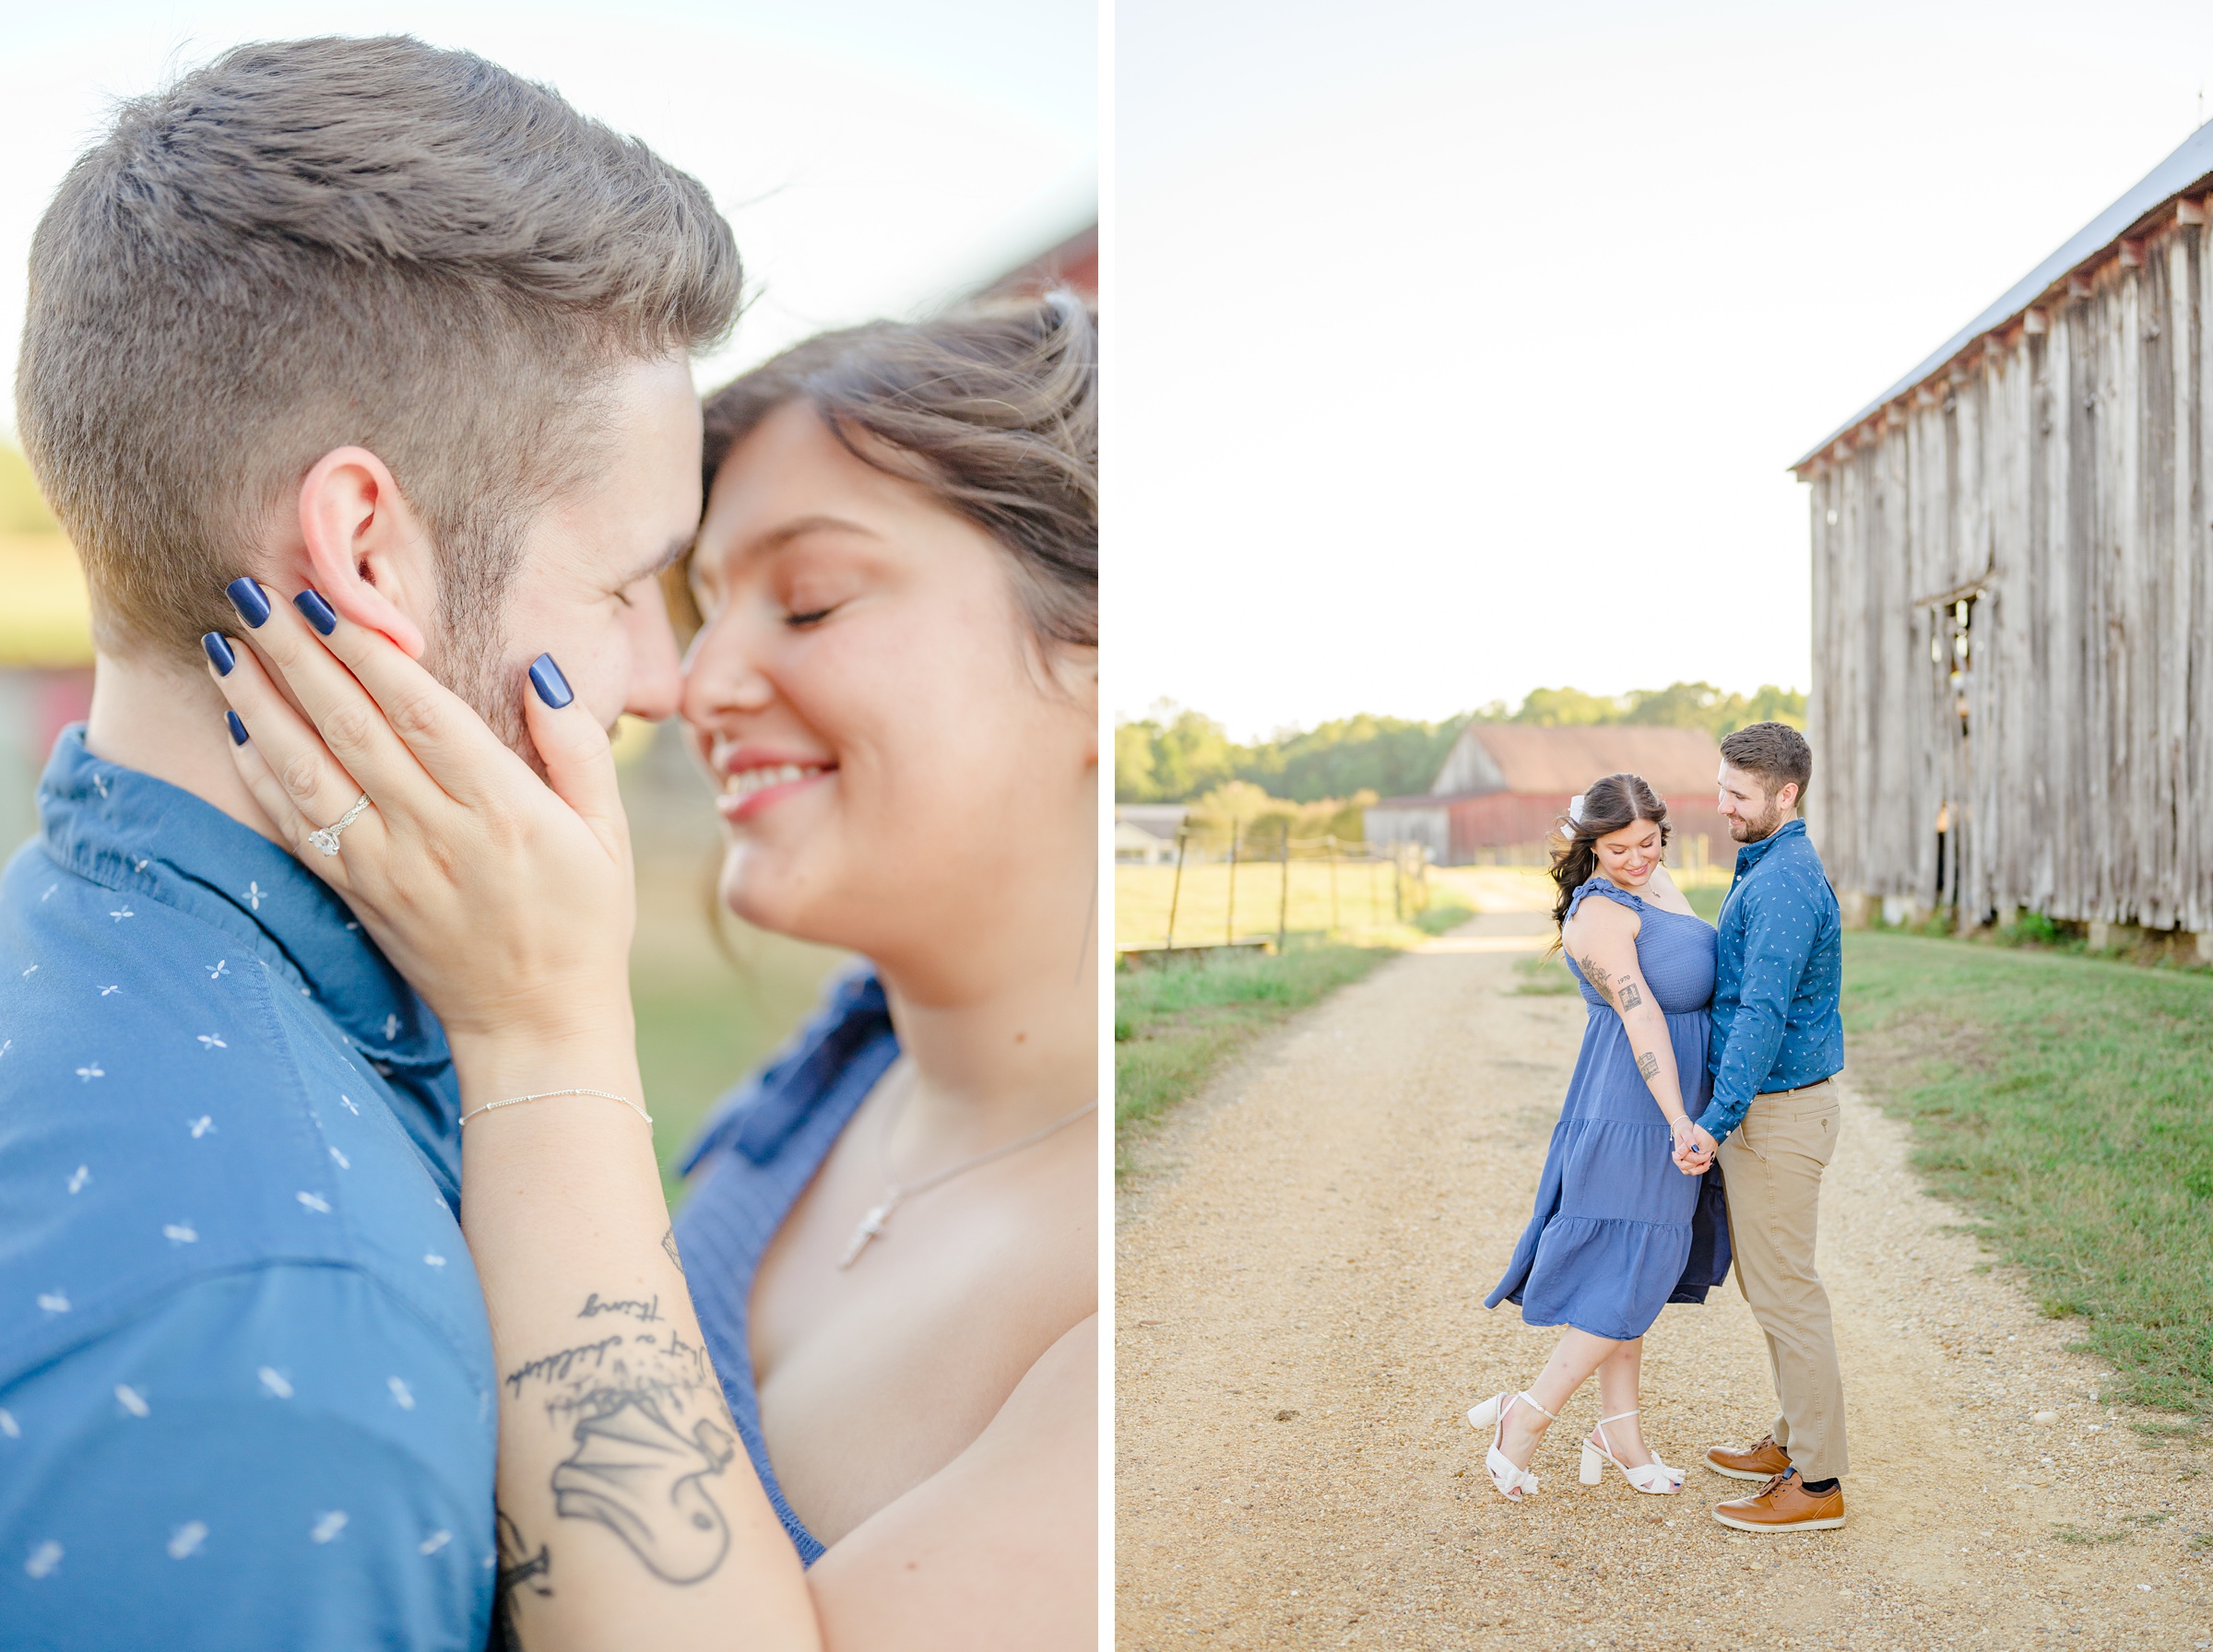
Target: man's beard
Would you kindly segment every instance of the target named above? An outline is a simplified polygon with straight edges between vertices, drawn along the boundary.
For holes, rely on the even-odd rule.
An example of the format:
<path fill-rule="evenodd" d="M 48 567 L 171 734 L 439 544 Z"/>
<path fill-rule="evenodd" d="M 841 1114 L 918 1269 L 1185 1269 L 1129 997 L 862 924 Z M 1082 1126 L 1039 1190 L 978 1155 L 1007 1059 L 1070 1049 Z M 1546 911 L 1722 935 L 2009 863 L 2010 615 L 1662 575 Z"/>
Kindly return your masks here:
<path fill-rule="evenodd" d="M 1763 841 L 1776 832 L 1781 823 L 1784 810 L 1771 796 L 1765 812 L 1756 820 L 1746 820 L 1742 814 L 1731 816 L 1729 822 L 1731 836 L 1736 843 L 1746 844 Z"/>
<path fill-rule="evenodd" d="M 450 623 L 430 641 L 422 660 L 425 669 L 479 714 L 498 739 L 524 760 L 543 779 L 546 771 L 525 722 L 521 705 L 522 674 L 507 664 L 503 626 L 496 620 L 467 620 L 457 625 Z"/>

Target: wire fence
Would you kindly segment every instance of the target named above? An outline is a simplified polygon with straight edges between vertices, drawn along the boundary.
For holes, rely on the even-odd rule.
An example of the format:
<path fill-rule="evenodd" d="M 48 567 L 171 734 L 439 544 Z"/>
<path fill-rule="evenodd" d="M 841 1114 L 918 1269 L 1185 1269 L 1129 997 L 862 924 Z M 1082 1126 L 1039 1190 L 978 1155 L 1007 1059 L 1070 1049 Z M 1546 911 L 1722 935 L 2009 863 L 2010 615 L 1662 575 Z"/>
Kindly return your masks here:
<path fill-rule="evenodd" d="M 1123 865 L 1117 867 L 1117 948 L 1123 952 L 1237 946 L 1284 946 L 1293 935 L 1335 935 L 1408 923 L 1428 909 L 1432 892 L 1428 857 L 1417 844 L 1377 844 L 1335 837 L 1297 838 L 1277 832 L 1249 834 L 1241 829 L 1212 833 L 1187 828 L 1178 831 L 1172 860 L 1154 866 Z"/>

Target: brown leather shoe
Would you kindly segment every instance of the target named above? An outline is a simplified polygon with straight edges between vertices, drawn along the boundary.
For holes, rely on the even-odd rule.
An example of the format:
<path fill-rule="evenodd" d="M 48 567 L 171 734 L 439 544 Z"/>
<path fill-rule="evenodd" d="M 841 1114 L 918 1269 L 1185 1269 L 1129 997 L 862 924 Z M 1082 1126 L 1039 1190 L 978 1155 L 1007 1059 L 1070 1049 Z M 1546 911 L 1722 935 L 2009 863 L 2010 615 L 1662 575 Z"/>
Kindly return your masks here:
<path fill-rule="evenodd" d="M 1806 1531 L 1841 1528 L 1846 1522 L 1840 1483 L 1823 1495 L 1809 1494 L 1796 1473 L 1786 1473 L 1773 1478 L 1754 1497 L 1721 1504 L 1712 1510 L 1716 1520 L 1728 1528 L 1749 1532 Z"/>
<path fill-rule="evenodd" d="M 1706 1455 L 1707 1465 L 1718 1473 L 1735 1479 L 1763 1482 L 1788 1472 L 1792 1465 L 1787 1452 L 1774 1442 L 1770 1434 L 1763 1437 L 1745 1451 L 1733 1451 L 1724 1447 L 1710 1448 Z"/>

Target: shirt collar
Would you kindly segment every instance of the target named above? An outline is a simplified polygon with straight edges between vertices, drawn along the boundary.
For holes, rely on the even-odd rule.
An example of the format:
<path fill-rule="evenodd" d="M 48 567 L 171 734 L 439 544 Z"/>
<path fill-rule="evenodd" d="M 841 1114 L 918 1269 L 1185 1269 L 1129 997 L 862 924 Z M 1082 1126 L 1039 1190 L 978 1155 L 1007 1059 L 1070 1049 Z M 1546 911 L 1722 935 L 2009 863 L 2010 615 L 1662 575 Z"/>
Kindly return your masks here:
<path fill-rule="evenodd" d="M 1803 819 L 1793 818 L 1768 837 L 1757 842 L 1740 846 L 1737 852 L 1733 880 L 1743 877 L 1778 844 L 1793 835 L 1803 836 L 1806 831 Z"/>
<path fill-rule="evenodd" d="M 38 797 L 44 847 L 56 862 L 125 898 L 141 897 L 178 908 L 237 937 L 271 971 L 318 1005 L 365 1056 L 383 1068 L 428 1078 L 451 1063 L 443 1030 L 424 1001 L 382 955 L 338 897 L 287 851 L 192 794 L 149 775 L 101 760 L 86 750 L 81 725 L 65 730 L 43 773 Z"/>

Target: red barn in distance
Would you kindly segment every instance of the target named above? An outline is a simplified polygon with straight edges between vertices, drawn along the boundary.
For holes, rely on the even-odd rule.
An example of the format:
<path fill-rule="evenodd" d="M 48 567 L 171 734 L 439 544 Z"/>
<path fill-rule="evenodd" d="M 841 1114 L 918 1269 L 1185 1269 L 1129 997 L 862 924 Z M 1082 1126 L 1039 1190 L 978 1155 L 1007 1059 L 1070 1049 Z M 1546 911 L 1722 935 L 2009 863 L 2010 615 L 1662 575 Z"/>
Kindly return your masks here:
<path fill-rule="evenodd" d="M 1667 864 L 1702 866 L 1734 850 L 1716 806 L 1720 753 L 1716 742 L 1701 729 L 1638 726 L 1538 726 L 1475 722 L 1461 732 L 1428 794 L 1383 799 L 1367 809 L 1365 832 L 1372 844 L 1421 844 L 1438 864 L 1542 864 L 1550 857 L 1546 841 L 1574 796 L 1606 774 L 1627 771 L 1641 775 L 1667 806 L 1672 832 Z"/>
<path fill-rule="evenodd" d="M 979 297 L 1035 297 L 1058 287 L 1066 287 L 1095 302 L 1098 289 L 1098 231 L 1095 220 L 986 286 Z"/>

